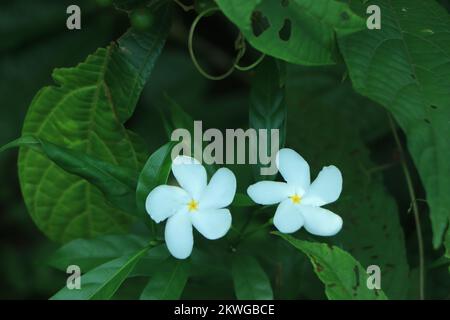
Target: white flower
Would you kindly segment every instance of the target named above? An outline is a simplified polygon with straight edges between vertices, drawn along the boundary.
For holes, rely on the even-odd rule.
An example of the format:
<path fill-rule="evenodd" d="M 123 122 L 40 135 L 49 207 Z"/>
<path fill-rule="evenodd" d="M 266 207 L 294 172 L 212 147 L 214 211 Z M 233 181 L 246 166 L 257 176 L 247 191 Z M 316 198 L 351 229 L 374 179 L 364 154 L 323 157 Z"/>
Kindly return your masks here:
<path fill-rule="evenodd" d="M 229 210 L 225 208 L 232 203 L 236 190 L 236 180 L 234 175 L 229 169 L 221 168 L 215 173 L 208 184 L 206 170 L 197 160 L 186 156 L 178 156 L 172 163 L 172 172 L 181 187 L 166 185 L 161 185 L 152 190 L 146 200 L 146 209 L 156 224 L 168 218 L 165 228 L 165 239 L 168 249 L 173 256 L 179 259 L 184 259 L 190 256 L 193 248 L 193 226 L 206 238 L 212 240 L 223 237 L 231 227 L 232 218 Z"/>
<path fill-rule="evenodd" d="M 320 207 L 337 200 L 342 190 L 342 175 L 338 168 L 334 166 L 328 166 L 323 168 L 313 183 L 310 183 L 310 171 L 308 163 L 294 150 L 285 148 L 280 150 L 277 155 L 276 164 L 279 171 L 286 182 L 264 181 L 249 186 L 247 192 L 254 202 L 264 205 L 270 205 L 280 203 L 277 208 L 273 221 L 278 230 L 283 233 L 291 233 L 295 232 L 304 226 L 307 231 L 315 235 L 324 236 L 333 236 L 341 230 L 343 222 L 341 217 L 330 211 Z"/>

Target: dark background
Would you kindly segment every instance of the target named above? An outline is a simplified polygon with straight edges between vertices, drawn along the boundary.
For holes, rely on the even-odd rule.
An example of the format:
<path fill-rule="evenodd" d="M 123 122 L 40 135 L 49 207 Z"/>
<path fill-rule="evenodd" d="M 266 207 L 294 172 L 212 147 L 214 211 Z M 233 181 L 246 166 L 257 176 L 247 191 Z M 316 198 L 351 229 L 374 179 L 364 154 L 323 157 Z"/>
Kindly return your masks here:
<path fill-rule="evenodd" d="M 20 136 L 22 123 L 31 100 L 41 87 L 52 84 L 51 73 L 54 68 L 74 66 L 97 48 L 117 39 L 129 26 L 129 19 L 125 13 L 116 11 L 106 0 L 87 1 L 45 0 L 1 0 L 0 8 L 0 146 Z M 127 125 L 145 138 L 150 152 L 166 141 L 163 125 L 149 127 L 145 119 L 160 117 L 160 109 L 164 107 L 164 92 L 172 97 L 196 119 L 202 119 L 208 128 L 247 127 L 248 98 L 249 80 L 247 73 L 234 73 L 231 77 L 219 82 L 208 81 L 197 72 L 189 58 L 187 46 L 187 35 L 190 24 L 195 16 L 194 12 L 185 13 L 177 8 L 168 43 L 142 96 L 135 114 Z M 65 283 L 65 275 L 47 266 L 48 258 L 58 245 L 49 241 L 39 231 L 28 214 L 21 196 L 17 175 L 17 151 L 8 151 L 0 155 L 0 299 L 47 299 Z M 201 22 L 194 44 L 202 64 L 212 73 L 221 73 L 229 67 L 234 56 L 233 43 L 237 30 L 220 15 L 206 20 L 208 24 L 207 29 Z M 398 202 L 409 254 L 408 259 L 412 270 L 411 277 L 415 281 L 417 264 L 415 228 L 411 214 L 407 214 L 410 204 L 401 169 L 397 164 L 384 171 L 386 184 Z M 370 144 L 373 159 L 380 164 L 398 161 L 395 145 L 390 132 L 386 131 Z M 427 296 L 431 298 L 449 298 L 447 271 L 445 267 L 427 271 Z M 443 251 L 431 251 L 431 231 L 425 205 L 420 204 L 423 227 L 427 250 L 426 254 L 427 262 L 435 261 Z M 71 31 L 66 28 L 66 7 L 71 4 L 78 4 L 82 10 L 82 30 Z M 342 66 L 324 69 L 314 69 L 291 68 L 304 76 L 318 72 L 327 72 L 341 76 Z M 425 197 L 416 173 L 414 172 L 415 184 L 419 199 Z M 244 65 L 253 62 L 259 53 L 251 52 L 241 61 Z M 449 0 L 440 1 L 449 8 Z M 416 298 L 416 293 L 412 291 L 411 296 Z"/>

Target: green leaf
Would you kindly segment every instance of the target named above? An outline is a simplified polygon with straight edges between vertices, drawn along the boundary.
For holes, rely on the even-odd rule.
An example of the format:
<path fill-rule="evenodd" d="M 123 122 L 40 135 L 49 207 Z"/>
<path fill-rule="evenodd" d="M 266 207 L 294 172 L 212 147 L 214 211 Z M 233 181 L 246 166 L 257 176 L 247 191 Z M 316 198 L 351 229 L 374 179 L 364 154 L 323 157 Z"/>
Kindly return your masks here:
<path fill-rule="evenodd" d="M 370 291 L 367 286 L 367 275 L 366 271 L 357 260 L 356 260 L 348 253 L 337 247 L 321 243 L 316 243 L 295 239 L 294 237 L 277 232 L 275 234 L 282 237 L 299 250 L 300 250 L 308 256 L 314 268 L 316 274 L 325 285 L 327 297 L 332 300 L 348 300 L 352 299 L 365 300 L 383 300 L 387 299 L 383 291 L 375 289 Z"/>
<path fill-rule="evenodd" d="M 159 269 L 162 264 L 171 256 L 166 246 L 164 245 L 159 245 L 151 250 L 143 257 L 141 259 L 138 263 L 134 269 L 130 274 L 130 277 L 146 277 L 153 276 Z"/>
<path fill-rule="evenodd" d="M 83 153 L 66 148 L 58 146 L 47 141 L 29 136 L 27 137 L 22 137 L 0 148 L 0 152 L 12 147 L 26 147 L 44 154 L 57 165 L 65 171 L 85 179 L 100 190 L 108 201 L 117 208 L 121 209 L 132 214 L 136 214 L 135 194 L 135 190 L 137 183 L 137 172 L 133 170 L 108 163 L 89 156 Z"/>
<path fill-rule="evenodd" d="M 240 0 L 216 0 L 216 2 L 225 15 L 235 24 L 236 24 L 253 47 L 267 54 L 291 63 L 311 65 L 333 64 L 336 60 L 336 52 L 335 31 L 340 30 L 346 33 L 354 32 L 365 27 L 364 21 L 350 10 L 347 4 L 334 0 L 291 0 L 287 1 L 255 0 L 249 0 L 244 2 Z"/>
<path fill-rule="evenodd" d="M 240 207 L 246 207 L 255 206 L 256 204 L 247 194 L 237 193 L 236 194 L 231 205 L 231 206 Z"/>
<path fill-rule="evenodd" d="M 343 228 L 336 236 L 324 238 L 320 237 L 318 241 L 327 241 L 347 251 L 365 266 L 375 264 L 379 266 L 383 274 L 382 289 L 390 299 L 402 299 L 406 297 L 407 289 L 404 284 L 408 282 L 408 266 L 406 256 L 405 242 L 395 200 L 386 190 L 383 183 L 382 171 L 377 170 L 378 165 L 371 160 L 369 151 L 363 140 L 360 129 L 365 120 L 343 109 L 340 99 L 332 103 L 322 104 L 318 103 L 305 105 L 292 101 L 289 111 L 287 145 L 301 154 L 308 162 L 311 168 L 311 178 L 315 179 L 322 167 L 332 164 L 339 168 L 343 176 L 343 190 L 338 200 L 325 207 L 343 217 Z M 300 234 L 306 234 L 306 230 L 300 230 Z"/>
<path fill-rule="evenodd" d="M 189 276 L 189 262 L 185 260 L 176 260 L 170 257 L 161 267 L 158 272 L 156 272 L 142 292 L 140 299 L 143 300 L 174 300 L 180 298 Z"/>
<path fill-rule="evenodd" d="M 445 249 L 446 247 L 445 253 L 445 257 L 446 257 L 448 262 L 450 262 L 450 230 L 447 230 L 445 240 Z M 450 274 L 450 264 L 448 270 Z"/>
<path fill-rule="evenodd" d="M 390 128 L 389 124 L 386 120 L 386 111 L 376 103 L 371 100 L 356 93 L 352 86 L 351 81 L 345 79 L 347 72 L 344 65 L 340 65 L 335 67 L 307 67 L 295 65 L 288 65 L 288 77 L 286 85 L 286 90 L 287 94 L 286 99 L 289 106 L 294 103 L 300 106 L 315 105 L 319 104 L 328 105 L 345 106 L 345 108 L 340 108 L 340 112 L 348 114 L 348 119 L 358 113 L 358 121 L 353 123 L 357 126 L 364 141 L 372 142 L 385 136 L 390 133 Z"/>
<path fill-rule="evenodd" d="M 159 185 L 166 184 L 171 170 L 172 161 L 171 154 L 172 149 L 175 143 L 173 142 L 169 142 L 158 149 L 149 157 L 139 177 L 136 192 L 136 201 L 138 210 L 145 220 L 147 222 L 154 226 L 154 222 L 149 217 L 145 207 L 146 199 L 150 192 Z M 151 227 L 152 230 L 155 227 Z"/>
<path fill-rule="evenodd" d="M 450 149 L 449 145 L 450 127 L 450 76 L 450 18 L 446 10 L 433 1 L 409 0 L 384 0 L 369 2 L 380 6 L 382 14 L 382 30 L 367 30 L 351 35 L 339 35 L 339 44 L 355 89 L 362 94 L 381 104 L 390 111 L 406 134 L 408 146 L 425 188 L 430 211 L 433 233 L 433 244 L 435 248 L 440 246 L 450 218 L 450 180 L 445 177 L 450 177 Z"/>
<path fill-rule="evenodd" d="M 23 135 L 33 135 L 41 139 L 96 157 L 100 160 L 133 170 L 140 171 L 145 160 L 145 146 L 136 135 L 126 129 L 123 124 L 131 116 L 142 89 L 164 44 L 168 29 L 169 15 L 168 7 L 163 7 L 157 15 L 159 20 L 149 32 L 129 31 L 115 43 L 104 49 L 99 49 L 84 62 L 73 68 L 56 70 L 53 76 L 58 85 L 44 88 L 35 97 L 30 107 L 24 123 Z M 64 242 L 79 237 L 92 237 L 100 234 L 126 231 L 135 217 L 109 205 L 101 192 L 80 178 L 66 173 L 45 157 L 31 150 L 21 150 L 19 158 L 19 175 L 23 194 L 30 214 L 40 229 L 52 240 Z"/>
<path fill-rule="evenodd" d="M 273 294 L 271 285 L 268 277 L 256 259 L 250 256 L 237 255 L 233 258 L 232 265 L 232 275 L 236 297 L 240 300 L 268 300 L 273 299 Z"/>
<path fill-rule="evenodd" d="M 269 58 L 265 58 L 263 62 L 257 67 L 252 83 L 250 98 L 249 119 L 249 127 L 258 130 L 263 129 L 267 130 L 266 139 L 267 142 L 266 157 L 270 155 L 272 149 L 271 130 L 275 129 L 279 130 L 279 139 L 278 144 L 279 148 L 283 147 L 285 142 L 287 121 L 286 123 L 287 111 L 287 106 L 285 102 L 285 93 L 284 86 L 281 81 L 281 73 L 277 63 L 274 59 Z M 254 173 L 257 178 L 261 177 L 261 167 L 267 167 L 258 162 L 258 165 L 254 166 Z M 255 152 L 258 156 L 260 152 L 259 143 L 255 150 L 250 150 L 250 152 Z M 260 137 L 258 136 L 258 142 Z"/>
<path fill-rule="evenodd" d="M 111 298 L 136 265 L 138 262 L 149 249 L 148 247 L 147 247 L 133 254 L 121 257 L 101 265 L 98 267 L 81 276 L 81 289 L 71 290 L 66 287 L 63 288 L 50 299 L 55 300 L 106 300 Z"/>
<path fill-rule="evenodd" d="M 194 125 L 194 118 L 189 114 L 174 100 L 166 94 L 165 97 L 166 103 L 165 107 L 166 107 L 169 114 L 167 116 L 163 111 L 162 115 L 163 119 L 169 139 L 171 138 L 172 132 L 176 129 L 185 129 L 190 132 L 191 138 L 191 155 L 187 155 L 195 158 L 200 159 L 201 153 L 205 144 L 203 140 L 197 140 Z M 208 174 L 211 176 L 218 168 L 215 163 L 209 164 L 203 163 L 206 169 Z M 202 130 L 206 130 L 203 127 Z M 182 143 L 180 141 L 176 143 Z"/>
<path fill-rule="evenodd" d="M 54 253 L 49 262 L 51 266 L 63 271 L 65 271 L 69 265 L 78 265 L 83 272 L 89 271 L 93 268 L 119 257 L 125 256 L 137 251 L 146 245 L 147 241 L 143 238 L 135 235 L 107 235 L 91 239 L 77 239 L 70 242 L 63 246 Z"/>
<path fill-rule="evenodd" d="M 193 134 L 194 126 L 194 120 L 191 115 L 186 112 L 178 103 L 167 95 L 165 95 L 165 99 L 167 103 L 167 107 L 169 111 L 170 115 L 171 131 L 178 128 L 182 128 L 186 129 Z"/>

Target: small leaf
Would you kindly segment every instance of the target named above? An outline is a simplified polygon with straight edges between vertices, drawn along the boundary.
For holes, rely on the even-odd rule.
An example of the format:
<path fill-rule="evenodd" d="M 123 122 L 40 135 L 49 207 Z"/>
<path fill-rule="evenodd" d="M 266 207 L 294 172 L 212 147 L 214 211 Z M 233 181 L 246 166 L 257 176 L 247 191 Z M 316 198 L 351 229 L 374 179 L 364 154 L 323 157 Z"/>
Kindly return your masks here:
<path fill-rule="evenodd" d="M 273 299 L 273 294 L 271 285 L 268 277 L 256 259 L 250 256 L 235 255 L 232 264 L 232 275 L 236 297 L 240 300 L 268 300 Z"/>
<path fill-rule="evenodd" d="M 168 110 L 168 115 L 164 112 L 167 110 L 163 110 L 163 119 L 166 123 L 168 127 L 167 128 L 168 138 L 170 138 L 172 131 L 179 128 L 187 129 L 193 136 L 194 124 L 194 120 L 176 101 L 172 99 L 169 95 L 165 94 L 164 96 L 166 104 L 164 106 Z"/>
<path fill-rule="evenodd" d="M 284 85 L 280 85 L 282 82 L 282 73 L 278 67 L 283 64 L 277 62 L 273 59 L 267 57 L 257 68 L 253 79 L 250 97 L 249 120 L 249 127 L 257 130 L 258 134 L 258 142 L 260 138 L 258 130 L 263 129 L 267 130 L 266 138 L 267 140 L 265 158 L 271 155 L 273 142 L 271 139 L 271 130 L 275 129 L 279 130 L 279 139 L 278 144 L 279 148 L 276 148 L 275 152 L 284 146 L 286 135 L 286 128 L 287 106 L 285 102 L 285 94 Z M 260 168 L 268 166 L 258 162 L 258 165 L 254 166 L 254 175 L 259 179 L 261 176 Z M 261 151 L 259 149 L 260 141 L 254 150 L 249 151 L 254 152 L 259 158 Z M 271 175 L 270 177 L 275 177 L 275 175 Z M 263 176 L 268 178 L 269 176 Z"/>
<path fill-rule="evenodd" d="M 169 138 L 170 140 L 172 132 L 176 129 L 185 129 L 190 132 L 191 140 L 191 144 L 190 148 L 191 154 L 187 154 L 185 155 L 197 158 L 198 161 L 202 155 L 201 152 L 203 152 L 204 142 L 201 138 L 199 141 L 196 137 L 194 126 L 194 118 L 189 114 L 174 100 L 166 94 L 165 99 L 167 102 L 166 108 L 168 108 L 168 117 L 163 111 L 162 115 L 164 124 Z M 203 163 L 208 174 L 210 176 L 219 168 L 214 164 L 209 164 Z M 201 128 L 204 130 L 206 128 Z"/>
<path fill-rule="evenodd" d="M 143 291 L 140 298 L 142 300 L 172 300 L 179 299 L 183 291 L 189 276 L 189 262 L 185 260 L 176 260 L 170 257 L 153 276 Z"/>
<path fill-rule="evenodd" d="M 81 289 L 77 290 L 71 290 L 66 287 L 63 288 L 50 299 L 55 300 L 106 300 L 111 298 L 139 261 L 150 248 L 147 247 L 133 254 L 121 257 L 101 265 L 98 267 L 81 276 Z"/>
<path fill-rule="evenodd" d="M 324 283 L 327 297 L 332 300 L 347 300 L 351 299 L 366 300 L 372 299 L 381 300 L 387 299 L 383 291 L 375 289 L 370 291 L 367 286 L 367 273 L 360 263 L 349 254 L 343 250 L 337 247 L 321 243 L 317 243 L 299 240 L 291 236 L 277 232 L 273 233 L 283 238 L 296 248 L 306 254 L 309 258 L 319 279 Z"/>
<path fill-rule="evenodd" d="M 136 192 L 136 200 L 135 198 L 140 215 L 144 217 L 144 221 L 149 224 L 152 232 L 152 236 L 155 236 L 154 223 L 149 217 L 146 211 L 145 205 L 147 197 L 152 190 L 159 185 L 166 184 L 171 170 L 172 161 L 171 154 L 172 149 L 176 142 L 169 142 L 158 149 L 149 157 L 139 177 Z"/>

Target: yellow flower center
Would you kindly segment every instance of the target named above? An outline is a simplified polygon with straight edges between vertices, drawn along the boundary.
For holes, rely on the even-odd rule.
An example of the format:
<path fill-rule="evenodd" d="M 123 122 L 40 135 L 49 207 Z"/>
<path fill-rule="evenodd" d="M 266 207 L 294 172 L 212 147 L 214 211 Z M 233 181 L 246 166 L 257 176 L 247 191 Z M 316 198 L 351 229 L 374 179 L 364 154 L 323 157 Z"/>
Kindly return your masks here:
<path fill-rule="evenodd" d="M 295 194 L 291 196 L 289 196 L 289 197 L 294 204 L 299 204 L 301 201 L 301 196 L 300 196 L 296 194 Z"/>
<path fill-rule="evenodd" d="M 198 205 L 200 204 L 196 201 L 192 199 L 188 204 L 187 207 L 188 205 L 188 211 L 190 212 L 194 212 L 198 210 Z"/>

